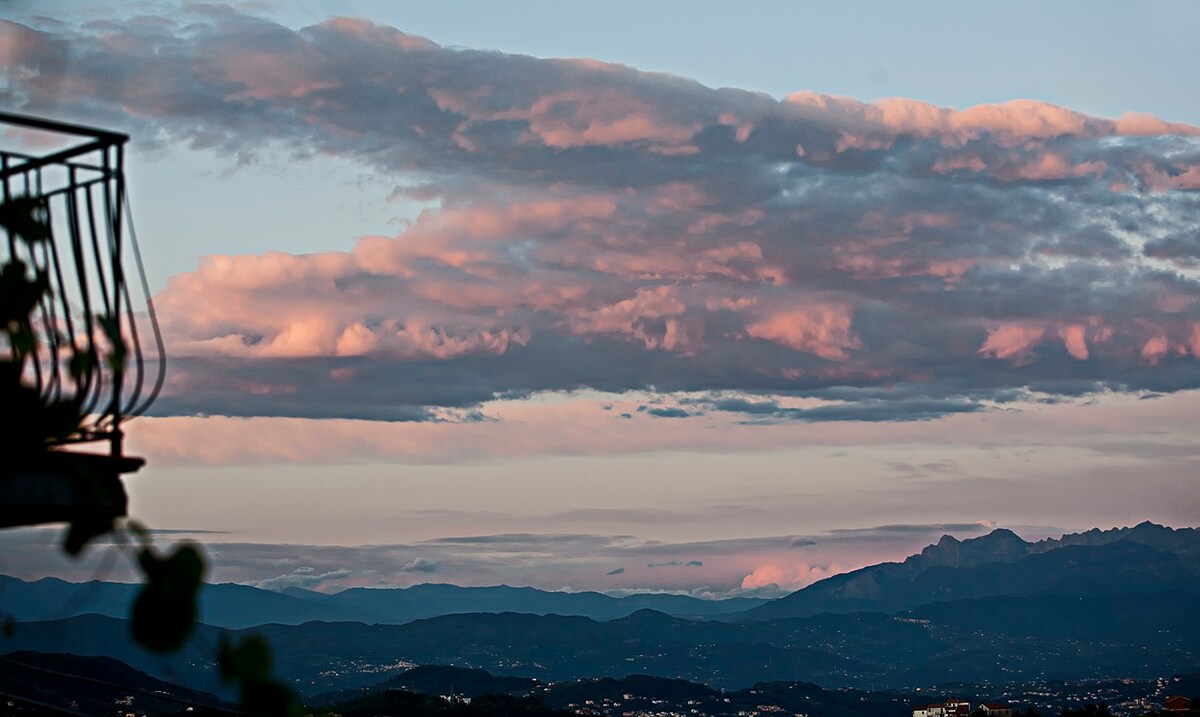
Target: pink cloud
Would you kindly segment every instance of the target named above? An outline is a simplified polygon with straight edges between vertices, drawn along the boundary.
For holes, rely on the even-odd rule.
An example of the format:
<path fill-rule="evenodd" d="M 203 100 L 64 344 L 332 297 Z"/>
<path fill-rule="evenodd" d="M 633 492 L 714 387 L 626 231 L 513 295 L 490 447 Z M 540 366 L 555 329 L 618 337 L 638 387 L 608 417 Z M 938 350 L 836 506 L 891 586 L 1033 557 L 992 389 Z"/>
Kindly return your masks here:
<path fill-rule="evenodd" d="M 981 172 L 987 169 L 988 165 L 982 157 L 969 155 L 954 155 L 952 157 L 941 159 L 934 163 L 932 170 L 937 173 L 944 174 L 962 170 L 967 170 L 973 172 Z"/>
<path fill-rule="evenodd" d="M 1076 164 L 1071 163 L 1062 154 L 1046 151 L 1027 162 L 1021 163 L 1011 170 L 997 176 L 1003 179 L 1042 180 L 1058 180 L 1092 175 L 1096 177 L 1102 176 L 1108 167 L 1103 161 L 1088 161 Z"/>
<path fill-rule="evenodd" d="M 960 171 L 983 173 L 1004 181 L 1021 181 L 1025 182 L 1052 181 L 1085 177 L 1101 178 L 1109 167 L 1104 161 L 1091 160 L 1075 163 L 1059 152 L 1044 150 L 1021 153 L 1016 151 L 988 159 L 968 154 L 957 154 L 945 159 L 939 159 L 933 166 L 933 171 L 942 174 Z"/>
<path fill-rule="evenodd" d="M 680 125 L 655 116 L 655 109 L 624 94 L 613 91 L 592 92 L 570 90 L 539 98 L 528 110 L 530 131 L 548 145 L 555 147 L 573 147 L 591 145 L 606 145 L 648 140 L 667 145 L 679 145 L 689 141 L 700 127 L 696 124 Z"/>
<path fill-rule="evenodd" d="M 987 444 L 1001 451 L 1024 451 L 1053 437 L 1056 444 L 1107 462 L 1114 443 L 1145 443 L 1145 456 L 1152 456 L 1163 441 L 1192 445 L 1198 404 L 1193 392 L 1146 401 L 1131 397 L 1112 397 L 1096 402 L 1025 406 L 1024 410 L 950 416 L 937 421 L 895 423 L 853 422 L 747 425 L 737 413 L 715 413 L 686 420 L 660 419 L 637 412 L 638 397 L 570 398 L 566 401 L 490 403 L 483 411 L 494 420 L 464 422 L 452 412 L 444 413 L 444 422 L 388 422 L 341 419 L 198 417 L 143 417 L 129 424 L 129 450 L 160 467 L 190 465 L 334 464 L 372 462 L 425 463 L 466 463 L 493 458 L 556 455 L 597 456 L 625 455 L 667 450 L 708 453 L 842 447 L 870 450 L 886 444 L 890 451 L 936 444 L 952 450 Z M 278 394 L 304 387 L 244 383 L 238 390 L 268 390 Z M 632 414 L 630 420 L 617 417 L 623 411 Z"/>
<path fill-rule="evenodd" d="M 1170 135 L 1200 136 L 1200 129 L 1190 125 L 1164 122 L 1148 116 L 1128 115 L 1116 121 L 1094 118 L 1053 104 L 1031 100 L 1015 100 L 1000 104 L 983 104 L 960 110 L 940 107 L 915 100 L 900 98 L 888 98 L 865 103 L 852 98 L 826 95 L 813 92 L 798 92 L 786 97 L 787 105 L 809 117 L 819 117 L 860 130 L 844 130 L 843 139 L 847 146 L 878 147 L 891 146 L 886 137 L 904 134 L 939 138 L 948 146 L 958 146 L 987 134 L 1004 146 L 1014 146 L 1030 140 L 1044 140 L 1062 136 L 1129 135 L 1133 136 Z M 863 130 L 879 133 L 875 136 L 850 133 Z"/>
<path fill-rule="evenodd" d="M 1194 304 L 1196 300 L 1196 297 L 1184 294 L 1171 294 L 1156 298 L 1155 303 L 1156 308 L 1161 311 L 1169 314 L 1182 312 Z"/>
<path fill-rule="evenodd" d="M 434 43 L 424 38 L 399 32 L 393 28 L 382 26 L 364 19 L 347 17 L 334 17 L 325 21 L 324 25 L 340 34 L 356 36 L 366 43 L 389 45 L 405 52 L 416 52 L 436 50 L 438 46 Z"/>
<path fill-rule="evenodd" d="M 302 50 L 288 54 L 281 54 L 275 51 L 247 52 L 225 58 L 217 66 L 226 80 L 244 88 L 231 96 L 238 99 L 276 100 L 301 97 L 316 92 L 337 87 L 336 81 L 315 78 L 308 74 L 309 59 Z"/>
<path fill-rule="evenodd" d="M 1148 188 L 1154 191 L 1187 190 L 1195 190 L 1200 189 L 1200 164 L 1175 164 L 1169 169 L 1160 169 L 1146 162 L 1140 167 L 1139 176 Z"/>
<path fill-rule="evenodd" d="M 1064 345 L 1071 356 L 1081 361 L 1089 359 L 1089 352 L 1086 340 L 1086 328 L 1081 325 L 1071 325 L 1060 328 L 1058 334 L 1063 341 Z"/>
<path fill-rule="evenodd" d="M 750 122 L 742 122 L 734 114 L 726 112 L 722 114 L 718 117 L 718 122 L 723 125 L 735 128 L 735 141 L 740 142 L 744 142 L 748 139 L 754 128 L 754 123 Z"/>
<path fill-rule="evenodd" d="M 596 271 L 625 278 L 651 280 L 697 281 L 707 279 L 725 278 L 753 284 L 764 282 L 781 285 L 786 282 L 785 270 L 764 260 L 760 247 L 752 242 L 737 242 L 691 252 L 681 251 L 682 245 L 675 249 L 650 247 L 639 251 L 637 247 L 621 248 L 600 248 L 593 252 L 583 252 L 584 247 L 557 247 L 546 251 L 542 256 L 557 263 L 590 268 Z"/>
<path fill-rule="evenodd" d="M 654 150 L 668 154 L 696 151 L 686 145 L 701 127 L 695 123 L 682 124 L 668 119 L 659 109 L 629 92 L 609 87 L 598 87 L 593 89 L 567 89 L 537 97 L 528 107 L 494 108 L 491 93 L 485 89 L 464 92 L 458 91 L 436 90 L 434 95 L 440 107 L 469 117 L 461 130 L 467 130 L 476 122 L 504 120 L 521 120 L 527 123 L 529 137 L 550 147 L 563 148 L 615 145 L 637 142 L 651 142 Z M 585 70 L 596 71 L 595 66 L 575 64 Z"/>
<path fill-rule="evenodd" d="M 167 412 L 346 414 L 405 420 L 483 405 L 494 397 L 580 387 L 632 390 L 670 380 L 668 392 L 798 392 L 819 402 L 852 390 L 862 399 L 845 411 L 779 413 L 770 420 L 855 420 L 882 404 L 911 402 L 914 419 L 985 407 L 997 392 L 1108 390 L 1200 386 L 1192 329 L 1200 320 L 1200 284 L 1189 272 L 1160 272 L 1158 260 L 1194 263 L 1195 127 L 1139 115 L 1107 120 L 1031 99 L 957 109 L 897 98 L 866 102 L 803 91 L 780 101 L 761 94 L 708 88 L 690 80 L 587 60 L 550 60 L 449 48 L 362 20 L 334 20 L 296 31 L 229 7 L 218 11 L 187 6 L 160 25 L 114 23 L 39 31 L 3 22 L 2 77 L 14 107 L 92 122 L 114 121 L 143 142 L 177 145 L 249 162 L 264 151 L 353 162 L 436 204 L 393 234 L 361 237 L 350 251 L 207 257 L 156 297 L 178 376 L 159 406 Z M 302 387 L 293 402 L 248 400 L 262 387 Z M 332 371 L 353 366 L 335 385 Z"/>
<path fill-rule="evenodd" d="M 1172 347 L 1171 343 L 1165 335 L 1155 335 L 1146 340 L 1141 349 L 1141 356 L 1147 361 L 1152 364 L 1158 364 L 1168 353 Z"/>
<path fill-rule="evenodd" d="M 1010 360 L 1017 365 L 1022 365 L 1034 360 L 1032 350 L 1035 345 L 1040 342 L 1045 334 L 1045 329 L 1041 327 L 1016 324 L 1004 324 L 990 331 L 978 353 L 986 357 L 1004 360 Z"/>
<path fill-rule="evenodd" d="M 639 289 L 633 297 L 591 310 L 581 311 L 571 316 L 569 320 L 570 330 L 577 335 L 604 334 L 622 334 L 643 342 L 647 348 L 671 351 L 688 351 L 701 339 L 702 330 L 694 326 L 689 327 L 682 315 L 687 307 L 680 297 L 677 289 L 670 286 L 661 286 L 653 289 Z M 653 325 L 652 320 L 663 319 L 660 329 Z"/>
<path fill-rule="evenodd" d="M 1032 350 L 1047 337 L 1049 329 L 1045 326 L 1014 324 L 1004 324 L 990 331 L 978 353 L 986 357 L 1011 361 L 1018 366 L 1030 363 L 1038 359 Z M 1091 354 L 1088 343 L 1103 344 L 1113 338 L 1113 328 L 1103 325 L 1098 317 L 1091 317 L 1084 323 L 1065 324 L 1056 329 L 1055 333 L 1071 357 L 1080 361 L 1087 361 Z"/>
<path fill-rule="evenodd" d="M 1114 122 L 1117 133 L 1126 136 L 1155 136 L 1166 135 L 1197 136 L 1197 127 L 1188 124 L 1168 122 L 1149 114 L 1141 113 L 1127 112 Z"/>
<path fill-rule="evenodd" d="M 852 312 L 847 306 L 835 304 L 813 304 L 779 311 L 746 327 L 746 335 L 780 344 L 794 350 L 813 354 L 829 360 L 845 360 L 849 352 L 859 348 L 861 343 L 851 330 Z"/>
<path fill-rule="evenodd" d="M 529 201 L 517 201 L 494 205 L 479 205 L 454 208 L 428 216 L 427 223 L 421 225 L 420 229 L 434 233 L 445 232 L 465 239 L 507 240 L 514 233 L 537 231 L 551 231 L 563 228 L 574 222 L 586 219 L 608 219 L 616 211 L 617 205 L 611 198 L 602 196 L 573 196 Z"/>
<path fill-rule="evenodd" d="M 778 563 L 763 563 L 755 566 L 753 570 L 742 579 L 740 585 L 741 589 L 754 589 L 774 585 L 789 591 L 796 590 L 835 574 L 843 572 L 840 566 L 812 566 L 805 563 L 782 564 Z"/>

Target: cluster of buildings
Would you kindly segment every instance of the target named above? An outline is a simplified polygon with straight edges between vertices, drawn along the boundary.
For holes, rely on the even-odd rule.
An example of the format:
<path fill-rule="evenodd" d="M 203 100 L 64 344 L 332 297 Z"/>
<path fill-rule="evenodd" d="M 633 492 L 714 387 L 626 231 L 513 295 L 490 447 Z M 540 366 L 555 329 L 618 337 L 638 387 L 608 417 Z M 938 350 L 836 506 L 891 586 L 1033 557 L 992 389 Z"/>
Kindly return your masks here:
<path fill-rule="evenodd" d="M 912 709 L 912 717 L 1013 717 L 1011 706 L 989 703 L 978 704 L 973 710 L 970 703 L 964 700 L 948 700 L 944 703 L 930 704 Z M 1169 717 L 1193 717 L 1200 716 L 1200 702 L 1181 696 L 1169 696 L 1165 700 L 1160 711 L 1150 703 L 1143 703 L 1142 712 L 1149 714 L 1157 713 Z"/>
<path fill-rule="evenodd" d="M 963 700 L 948 700 L 943 703 L 929 704 L 922 707 L 914 708 L 912 712 L 912 717 L 972 717 L 973 711 L 970 703 Z M 1012 717 L 1013 713 L 1010 706 L 991 703 L 982 703 L 974 709 L 980 714 L 976 717 Z"/>

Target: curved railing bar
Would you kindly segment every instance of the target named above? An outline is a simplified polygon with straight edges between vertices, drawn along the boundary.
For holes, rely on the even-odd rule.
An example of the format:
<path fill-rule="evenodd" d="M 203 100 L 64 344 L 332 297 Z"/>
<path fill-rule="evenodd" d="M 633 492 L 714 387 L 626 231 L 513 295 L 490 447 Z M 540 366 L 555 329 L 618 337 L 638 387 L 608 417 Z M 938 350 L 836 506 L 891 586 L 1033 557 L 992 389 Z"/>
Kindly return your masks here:
<path fill-rule="evenodd" d="M 49 355 L 48 367 L 50 371 L 50 380 L 44 392 L 60 401 L 63 391 L 60 358 L 59 334 L 57 317 L 54 308 L 54 292 L 49 292 L 41 297 L 39 301 L 40 313 L 45 333 L 50 338 L 46 341 Z M 34 266 L 40 271 L 45 271 L 49 282 L 53 280 L 49 272 L 50 263 L 48 242 L 43 242 L 38 246 L 30 246 L 30 252 Z M 32 179 L 32 188 L 30 175 L 25 175 L 25 196 L 40 196 L 43 188 L 41 172 L 39 170 Z M 42 255 L 38 256 L 39 249 Z"/>
<path fill-rule="evenodd" d="M 127 414 L 130 417 L 143 415 L 159 394 L 165 382 L 166 372 L 166 360 L 165 345 L 146 274 L 127 193 L 125 194 L 124 204 L 126 215 L 126 225 L 133 257 L 146 305 L 146 310 L 155 344 L 158 365 L 153 386 L 142 403 L 131 407 Z"/>
<path fill-rule="evenodd" d="M 102 187 L 105 239 L 108 245 L 114 290 L 111 303 L 105 293 L 105 303 L 107 308 L 106 319 L 116 323 L 116 332 L 119 339 L 125 341 L 121 328 L 122 316 L 120 305 L 120 293 L 123 280 L 120 264 L 120 244 L 119 221 L 114 220 L 112 201 L 112 195 L 106 182 Z M 124 399 L 123 394 L 125 386 L 124 380 L 127 367 L 123 361 L 119 369 L 114 368 L 112 378 L 113 388 L 109 397 L 108 407 L 101 416 L 101 422 L 111 423 L 112 431 L 117 431 L 120 423 Z M 101 164 L 106 171 L 111 170 L 109 149 L 102 151 Z M 93 231 L 93 246 L 97 250 L 102 237 Z M 119 168 L 115 173 L 115 180 L 119 185 L 123 180 Z M 103 269 L 98 265 L 97 270 L 99 275 L 103 276 Z M 90 189 L 88 193 L 89 199 L 91 195 Z"/>
<path fill-rule="evenodd" d="M 104 385 L 103 372 L 98 364 L 99 353 L 96 349 L 95 325 L 88 282 L 78 215 L 78 198 L 75 191 L 64 193 L 67 212 L 67 223 L 76 273 L 76 279 L 83 304 L 83 316 L 84 334 L 88 349 L 88 354 L 94 364 L 92 373 L 94 382 L 89 391 L 81 397 L 82 412 L 86 415 L 92 415 L 100 403 Z M 74 168 L 69 168 L 70 187 L 74 190 L 76 186 Z"/>
<path fill-rule="evenodd" d="M 104 303 L 106 315 L 113 313 L 108 293 L 108 285 L 101 269 L 105 263 L 101 254 L 101 248 L 98 241 L 92 241 L 93 256 L 98 270 L 98 279 L 100 286 L 100 294 Z M 79 190 L 86 199 L 87 218 L 92 237 L 98 237 L 96 229 L 95 210 L 92 187 L 80 185 Z"/>

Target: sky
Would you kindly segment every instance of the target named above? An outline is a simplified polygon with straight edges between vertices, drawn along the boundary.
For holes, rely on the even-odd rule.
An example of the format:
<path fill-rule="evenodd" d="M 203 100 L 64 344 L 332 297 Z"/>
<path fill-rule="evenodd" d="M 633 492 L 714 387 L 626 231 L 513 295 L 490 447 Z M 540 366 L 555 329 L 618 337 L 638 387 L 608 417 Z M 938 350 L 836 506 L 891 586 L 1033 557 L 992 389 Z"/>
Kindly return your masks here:
<path fill-rule="evenodd" d="M 208 546 L 217 580 L 315 588 L 443 582 L 617 591 L 670 590 L 704 595 L 779 594 L 841 571 L 903 557 L 948 532 L 964 539 L 1007 526 L 1029 539 L 1143 521 L 1192 526 L 1200 512 L 1196 405 L 1200 376 L 1200 96 L 1188 71 L 1200 58 L 1187 33 L 1200 17 L 1195 3 L 750 3 L 730 17 L 727 5 L 504 3 L 9 3 L 0 8 L 0 105 L 130 133 L 129 193 L 170 357 L 166 387 L 149 415 L 129 424 L 129 447 L 150 465 L 128 481 L 132 514 L 170 538 L 193 537 Z M 72 564 L 47 551 L 53 531 L 9 531 L 0 569 L 19 576 L 115 574 L 103 550 Z"/>

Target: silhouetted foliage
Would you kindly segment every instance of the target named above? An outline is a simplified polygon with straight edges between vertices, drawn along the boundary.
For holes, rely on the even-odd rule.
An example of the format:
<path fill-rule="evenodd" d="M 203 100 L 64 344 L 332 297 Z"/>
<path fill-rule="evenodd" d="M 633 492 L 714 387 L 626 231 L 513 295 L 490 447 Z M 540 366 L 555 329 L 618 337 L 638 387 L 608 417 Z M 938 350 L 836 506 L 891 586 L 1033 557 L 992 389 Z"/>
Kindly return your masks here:
<path fill-rule="evenodd" d="M 265 640 L 258 636 L 249 636 L 234 644 L 223 642 L 218 652 L 218 659 L 223 679 L 239 682 L 241 708 L 249 714 L 267 717 L 288 717 L 299 714 L 299 706 L 293 693 L 284 685 L 271 677 L 271 651 Z"/>
<path fill-rule="evenodd" d="M 139 552 L 139 564 L 148 581 L 134 604 L 132 616 L 132 631 L 137 642 L 154 652 L 170 652 L 179 649 L 186 641 L 194 628 L 197 612 L 197 593 L 201 586 L 205 565 L 195 545 L 184 543 L 175 547 L 171 554 L 165 557 L 159 557 L 152 547 L 146 546 Z"/>
<path fill-rule="evenodd" d="M 0 268 L 0 330 L 8 345 L 8 356 L 0 359 L 0 403 L 8 415 L 20 419 L 6 421 L 6 428 L 0 435 L 0 448 L 9 461 L 43 450 L 50 444 L 59 443 L 76 435 L 84 418 L 78 399 L 49 399 L 21 380 L 27 364 L 38 348 L 39 341 L 32 317 L 49 290 L 50 282 L 45 268 L 32 271 L 23 261 L 13 255 Z M 0 205 L 0 226 L 7 230 L 10 243 L 23 242 L 31 248 L 44 243 L 49 237 L 48 210 L 45 202 L 32 197 L 19 197 Z M 88 361 L 86 354 L 78 353 L 70 357 L 69 364 L 73 374 Z"/>
<path fill-rule="evenodd" d="M 0 452 L 15 465 L 35 461 L 56 446 L 78 437 L 87 415 L 80 398 L 52 399 L 24 381 L 27 365 L 42 343 L 32 317 L 49 292 L 50 280 L 45 268 L 33 270 L 13 254 L 0 267 L 0 334 L 8 345 L 8 357 L 0 357 L 0 404 L 9 418 L 0 434 Z M 196 545 L 184 541 L 162 556 L 150 542 L 147 530 L 129 520 L 125 527 L 140 542 L 136 562 L 145 582 L 132 608 L 130 627 L 133 639 L 148 651 L 163 653 L 175 652 L 187 642 L 196 625 L 198 593 L 205 573 L 205 561 Z M 299 713 L 295 697 L 287 687 L 270 676 L 270 649 L 262 638 L 247 638 L 236 646 L 222 645 L 219 655 L 223 678 L 239 683 L 243 711 L 250 715 L 286 716 Z M 32 246 L 50 240 L 49 210 L 44 198 L 20 197 L 0 203 L 0 226 L 7 231 L 10 247 L 19 241 Z M 70 556 L 78 556 L 93 539 L 119 529 L 112 518 L 100 511 L 71 521 L 62 548 Z M 116 377 L 123 373 L 129 352 L 118 315 L 96 315 L 95 320 L 110 347 L 103 359 Z M 63 358 L 76 382 L 99 360 L 90 350 L 80 350 L 57 335 L 56 344 L 70 346 L 71 354 Z M 59 462 L 87 484 L 89 468 L 83 463 Z M 3 620 L 5 633 L 14 629 L 11 617 Z"/>

